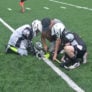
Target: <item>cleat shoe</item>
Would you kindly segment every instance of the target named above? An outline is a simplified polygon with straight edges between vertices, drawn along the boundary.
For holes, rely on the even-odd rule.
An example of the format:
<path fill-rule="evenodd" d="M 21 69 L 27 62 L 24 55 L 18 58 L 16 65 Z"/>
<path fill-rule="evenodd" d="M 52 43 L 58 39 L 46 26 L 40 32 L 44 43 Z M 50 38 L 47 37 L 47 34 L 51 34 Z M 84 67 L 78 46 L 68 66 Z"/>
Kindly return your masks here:
<path fill-rule="evenodd" d="M 87 57 L 88 53 L 86 52 L 83 57 L 83 62 L 81 63 L 86 64 L 87 62 Z"/>
<path fill-rule="evenodd" d="M 80 63 L 78 62 L 74 64 L 70 66 L 69 65 L 69 69 L 74 69 L 80 66 Z"/>
<path fill-rule="evenodd" d="M 86 64 L 87 63 L 87 59 L 85 58 L 83 58 L 83 64 Z"/>
<path fill-rule="evenodd" d="M 69 67 L 65 66 L 63 67 L 67 70 L 70 70 Z"/>
<path fill-rule="evenodd" d="M 83 64 L 86 64 L 87 62 L 87 54 L 89 53 L 85 53 L 85 55 L 83 57 Z"/>
<path fill-rule="evenodd" d="M 65 65 L 65 63 L 62 63 L 60 65 L 63 69 Z"/>

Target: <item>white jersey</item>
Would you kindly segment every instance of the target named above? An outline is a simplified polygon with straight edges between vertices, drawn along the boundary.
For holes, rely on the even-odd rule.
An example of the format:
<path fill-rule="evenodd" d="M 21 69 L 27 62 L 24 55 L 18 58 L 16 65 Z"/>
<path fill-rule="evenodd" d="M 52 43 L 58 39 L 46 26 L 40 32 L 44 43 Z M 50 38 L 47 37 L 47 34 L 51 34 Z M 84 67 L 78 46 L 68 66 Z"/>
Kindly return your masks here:
<path fill-rule="evenodd" d="M 25 29 L 26 28 L 30 28 L 31 30 L 31 26 L 27 24 L 25 25 L 24 25 L 16 29 L 12 34 L 8 43 L 10 45 L 15 46 L 17 41 L 18 41 L 18 39 L 22 37 L 22 33 Z M 25 41 L 25 45 L 27 41 L 25 39 L 24 43 Z M 27 46 L 23 46 L 23 48 L 25 47 Z M 23 44 L 23 43 L 22 42 L 22 44 Z"/>
<path fill-rule="evenodd" d="M 51 35 L 53 35 L 51 36 L 56 35 L 57 38 L 60 38 L 60 35 L 61 37 L 63 30 L 64 32 L 65 26 L 62 22 L 58 22 L 60 23 L 56 23 L 55 26 L 54 24 L 51 30 Z"/>
<path fill-rule="evenodd" d="M 54 20 L 53 18 L 54 23 L 56 24 L 57 23 L 61 23 L 61 21 L 60 20 L 55 18 Z"/>

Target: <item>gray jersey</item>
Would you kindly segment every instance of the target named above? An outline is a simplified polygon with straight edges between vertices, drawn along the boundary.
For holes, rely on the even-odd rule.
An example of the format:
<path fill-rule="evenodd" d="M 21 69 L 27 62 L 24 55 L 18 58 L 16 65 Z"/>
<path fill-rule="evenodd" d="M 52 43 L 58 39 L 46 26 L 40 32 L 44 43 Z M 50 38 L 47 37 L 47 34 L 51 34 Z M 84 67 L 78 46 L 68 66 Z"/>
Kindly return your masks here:
<path fill-rule="evenodd" d="M 57 23 L 61 23 L 61 21 L 60 20 L 55 18 L 54 20 L 53 18 L 54 23 L 56 24 Z"/>
<path fill-rule="evenodd" d="M 62 34 L 61 39 L 64 44 L 69 43 L 73 46 L 75 46 L 80 50 L 85 50 L 86 49 L 86 45 L 84 41 L 75 33 L 69 32 L 65 32 L 67 33 L 63 33 L 63 36 Z"/>
<path fill-rule="evenodd" d="M 8 43 L 10 45 L 15 46 L 17 42 L 19 39 L 20 38 L 22 37 L 22 33 L 25 29 L 26 28 L 31 28 L 31 26 L 27 24 L 25 25 L 24 25 L 16 29 L 12 34 Z M 21 44 L 20 47 L 22 48 L 26 48 L 26 47 L 27 42 L 25 38 L 24 40 Z"/>

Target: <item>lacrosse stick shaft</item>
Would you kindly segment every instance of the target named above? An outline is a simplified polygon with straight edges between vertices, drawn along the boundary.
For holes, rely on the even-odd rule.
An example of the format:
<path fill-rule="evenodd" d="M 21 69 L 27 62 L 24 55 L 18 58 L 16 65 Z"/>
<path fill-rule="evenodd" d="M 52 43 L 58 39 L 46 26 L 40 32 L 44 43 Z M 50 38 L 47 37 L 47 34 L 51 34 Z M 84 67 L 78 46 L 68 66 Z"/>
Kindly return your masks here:
<path fill-rule="evenodd" d="M 57 61 L 60 65 L 61 64 L 60 60 L 56 59 L 56 63 Z"/>

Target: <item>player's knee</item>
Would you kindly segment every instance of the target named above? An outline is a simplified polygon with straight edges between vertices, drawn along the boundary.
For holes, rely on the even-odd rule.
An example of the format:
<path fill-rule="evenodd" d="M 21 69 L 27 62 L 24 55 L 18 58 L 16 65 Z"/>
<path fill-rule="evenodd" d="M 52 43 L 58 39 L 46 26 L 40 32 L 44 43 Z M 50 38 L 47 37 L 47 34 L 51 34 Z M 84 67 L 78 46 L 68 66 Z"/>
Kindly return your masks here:
<path fill-rule="evenodd" d="M 19 48 L 18 51 L 19 55 L 23 56 L 27 56 L 28 54 L 27 50 L 25 49 L 26 50 L 22 49 Z"/>
<path fill-rule="evenodd" d="M 65 46 L 64 49 L 64 51 L 70 58 L 74 56 L 74 47 L 72 46 Z"/>
<path fill-rule="evenodd" d="M 74 52 L 74 47 L 72 46 L 65 46 L 64 49 L 65 52 Z"/>

